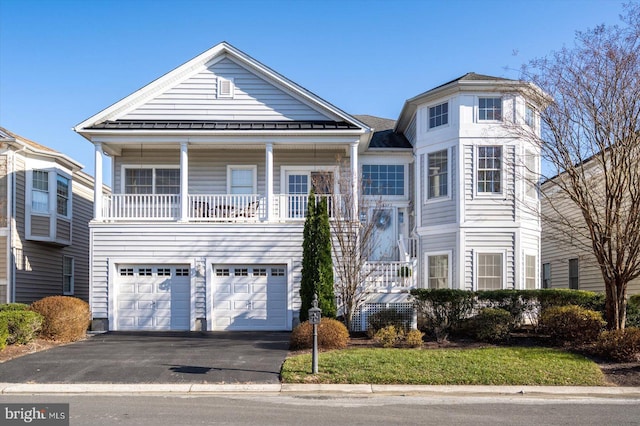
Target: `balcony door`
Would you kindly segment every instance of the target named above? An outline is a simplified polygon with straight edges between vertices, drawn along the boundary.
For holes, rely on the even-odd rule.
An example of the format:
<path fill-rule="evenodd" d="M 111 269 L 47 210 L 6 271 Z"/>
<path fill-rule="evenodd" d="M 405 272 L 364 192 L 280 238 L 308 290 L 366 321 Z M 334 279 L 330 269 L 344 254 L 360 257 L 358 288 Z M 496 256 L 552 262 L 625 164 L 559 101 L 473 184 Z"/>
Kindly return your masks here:
<path fill-rule="evenodd" d="M 306 215 L 308 195 L 312 187 L 315 194 L 319 195 L 324 194 L 330 194 L 333 186 L 333 172 L 327 171 L 316 171 L 290 170 L 285 173 L 285 179 L 287 199 L 287 218 L 304 218 Z"/>

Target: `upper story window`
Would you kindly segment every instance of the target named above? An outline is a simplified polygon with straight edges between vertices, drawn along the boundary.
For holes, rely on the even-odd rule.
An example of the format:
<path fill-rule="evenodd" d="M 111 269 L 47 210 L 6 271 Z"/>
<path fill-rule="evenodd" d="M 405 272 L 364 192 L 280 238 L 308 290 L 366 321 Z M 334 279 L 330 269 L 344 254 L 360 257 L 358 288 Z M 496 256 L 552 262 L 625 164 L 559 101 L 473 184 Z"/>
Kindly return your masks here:
<path fill-rule="evenodd" d="M 256 171 L 256 166 L 228 166 L 228 189 L 230 194 L 254 194 L 257 192 Z"/>
<path fill-rule="evenodd" d="M 433 106 L 434 107 L 429 107 L 429 127 L 430 129 L 444 125 L 448 124 L 448 102 L 446 102 L 441 104 Z"/>
<path fill-rule="evenodd" d="M 49 209 L 49 172 L 40 170 L 32 170 L 32 202 L 31 206 L 32 212 L 48 213 Z"/>
<path fill-rule="evenodd" d="M 535 124 L 535 112 L 533 106 L 530 104 L 526 104 L 525 109 L 525 122 L 529 127 L 534 128 Z"/>
<path fill-rule="evenodd" d="M 498 146 L 479 146 L 478 149 L 477 176 L 477 193 L 501 193 L 502 189 L 502 147 Z"/>
<path fill-rule="evenodd" d="M 396 165 L 366 164 L 362 166 L 364 193 L 366 195 L 379 195 L 400 196 L 404 195 L 405 183 L 404 165 Z"/>
<path fill-rule="evenodd" d="M 69 185 L 70 180 L 63 176 L 57 175 L 57 187 L 56 191 L 57 201 L 57 214 L 65 217 L 69 216 L 70 205 L 69 200 L 70 196 Z"/>
<path fill-rule="evenodd" d="M 428 199 L 430 199 L 448 196 L 448 150 L 444 150 L 428 154 Z"/>
<path fill-rule="evenodd" d="M 145 168 L 139 169 L 127 168 L 125 171 L 125 187 L 124 189 L 126 194 L 178 194 L 180 191 L 180 173 L 179 169 L 173 168 Z"/>
<path fill-rule="evenodd" d="M 502 99 L 499 97 L 480 97 L 478 105 L 478 121 L 498 121 L 502 120 Z"/>

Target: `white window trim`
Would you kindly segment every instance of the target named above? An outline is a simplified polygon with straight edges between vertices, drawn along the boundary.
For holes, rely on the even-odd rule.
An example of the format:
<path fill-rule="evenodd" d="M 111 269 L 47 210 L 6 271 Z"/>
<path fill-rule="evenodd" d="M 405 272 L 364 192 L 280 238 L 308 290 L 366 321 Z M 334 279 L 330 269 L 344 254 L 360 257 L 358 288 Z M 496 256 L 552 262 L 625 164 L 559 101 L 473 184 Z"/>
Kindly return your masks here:
<path fill-rule="evenodd" d="M 447 276 L 448 284 L 447 288 L 451 289 L 453 286 L 452 280 L 453 278 L 453 270 L 452 263 L 453 253 L 454 252 L 451 250 L 446 251 L 424 252 L 424 262 L 425 280 L 424 284 L 425 288 L 429 288 L 429 278 L 430 280 L 429 271 L 429 257 L 446 255 L 448 259 L 448 267 Z"/>
<path fill-rule="evenodd" d="M 155 169 L 180 169 L 180 165 L 166 165 L 156 164 L 144 165 L 126 164 L 121 165 L 120 182 L 120 194 L 125 194 L 126 186 L 126 169 L 153 169 L 152 180 L 152 194 L 148 195 L 156 195 L 156 176 Z M 165 195 L 170 195 L 168 194 L 162 194 Z"/>
<path fill-rule="evenodd" d="M 333 187 L 334 194 L 339 194 L 339 182 L 340 178 L 339 173 L 339 167 L 334 165 L 328 165 L 324 166 L 320 165 L 318 166 L 281 166 L 281 178 L 280 190 L 281 194 L 288 194 L 287 175 L 292 173 L 301 175 L 306 174 L 310 179 L 311 172 L 332 172 L 334 177 L 334 189 Z M 309 179 L 309 185 L 311 185 L 311 181 Z"/>
<path fill-rule="evenodd" d="M 478 287 L 479 269 L 479 265 L 478 260 L 479 254 L 502 254 L 502 284 L 501 289 L 506 289 L 506 266 L 507 250 L 497 250 L 494 248 L 478 248 L 473 250 L 473 290 L 480 291 Z"/>
<path fill-rule="evenodd" d="M 452 147 L 445 147 L 447 148 L 438 149 L 425 153 L 424 166 L 425 168 L 424 173 L 425 177 L 424 188 L 424 199 L 423 204 L 429 204 L 447 201 L 452 199 L 452 178 L 451 167 L 452 151 Z M 429 155 L 435 153 L 445 150 L 447 151 L 447 195 L 433 198 L 429 198 L 429 176 L 428 172 L 429 160 Z"/>
<path fill-rule="evenodd" d="M 474 197 L 481 198 L 505 198 L 507 193 L 505 191 L 506 180 L 505 171 L 505 156 L 507 151 L 506 148 L 510 145 L 499 145 L 488 143 L 484 144 L 473 144 L 473 151 L 474 161 L 473 159 L 474 169 L 472 174 L 473 184 L 473 191 Z M 501 162 L 500 166 L 501 176 L 501 188 L 500 192 L 478 192 L 479 152 L 479 147 L 501 147 Z"/>
<path fill-rule="evenodd" d="M 531 256 L 535 258 L 534 273 L 534 289 L 541 289 L 540 275 L 538 272 L 540 269 L 539 257 L 537 252 L 529 250 L 524 250 L 522 258 L 522 264 L 523 276 L 522 289 L 527 289 L 526 283 L 527 279 L 527 271 L 526 273 L 527 267 L 526 263 L 527 259 L 527 256 Z"/>
<path fill-rule="evenodd" d="M 491 124 L 502 123 L 505 118 L 505 111 L 504 98 L 502 95 L 490 94 L 484 95 L 476 95 L 475 100 L 474 116 L 476 124 Z M 480 108 L 479 105 L 479 101 L 482 97 L 483 99 L 488 98 L 501 99 L 501 112 L 502 120 L 481 120 L 479 116 L 479 112 Z"/>
<path fill-rule="evenodd" d="M 235 95 L 235 89 L 234 78 L 230 77 L 230 78 L 218 76 L 217 78 L 216 95 L 216 99 L 233 99 Z M 221 91 L 221 87 L 224 82 L 230 82 L 229 93 L 224 93 Z"/>
<path fill-rule="evenodd" d="M 444 128 L 448 128 L 450 126 L 451 110 L 451 106 L 450 101 L 448 98 L 446 101 L 433 103 L 426 106 L 426 126 L 427 132 L 437 131 Z M 433 127 L 430 127 L 430 109 L 437 106 L 447 104 L 447 122 L 448 123 Z"/>
<path fill-rule="evenodd" d="M 390 157 L 389 161 L 383 160 L 367 161 L 363 161 L 359 166 L 360 177 L 364 176 L 364 173 L 362 169 L 363 166 L 404 166 L 404 195 L 364 195 L 364 189 L 360 190 L 364 199 L 369 200 L 377 199 L 382 197 L 386 200 L 409 200 L 409 164 L 403 159 L 400 161 L 394 161 Z"/>
<path fill-rule="evenodd" d="M 75 260 L 73 256 L 63 256 L 63 294 L 66 295 L 74 295 L 75 285 Z M 71 276 L 70 286 L 70 290 L 65 292 L 64 287 L 64 278 L 65 280 L 64 265 L 66 259 L 71 259 L 71 271 L 70 278 Z"/>
<path fill-rule="evenodd" d="M 72 188 L 73 182 L 72 178 L 65 173 L 57 171 L 55 175 L 55 198 L 54 196 L 55 204 L 55 214 L 59 217 L 64 218 L 70 220 L 72 219 L 72 207 L 73 207 L 72 203 L 73 195 Z M 57 180 L 58 176 L 65 178 L 68 182 L 68 187 L 67 208 L 67 215 L 62 215 L 57 212 Z"/>
<path fill-rule="evenodd" d="M 252 184 L 253 188 L 252 191 L 252 195 L 257 195 L 257 165 L 227 165 L 227 194 L 231 194 L 231 190 L 232 184 L 231 180 L 232 178 L 232 170 L 252 170 Z"/>

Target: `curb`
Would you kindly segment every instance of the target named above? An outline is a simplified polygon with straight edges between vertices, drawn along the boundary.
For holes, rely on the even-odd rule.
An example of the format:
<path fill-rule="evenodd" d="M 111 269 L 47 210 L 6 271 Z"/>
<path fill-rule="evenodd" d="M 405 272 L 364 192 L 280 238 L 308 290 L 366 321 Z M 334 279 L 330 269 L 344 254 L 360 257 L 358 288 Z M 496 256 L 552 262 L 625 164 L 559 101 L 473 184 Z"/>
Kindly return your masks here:
<path fill-rule="evenodd" d="M 384 395 L 395 395 L 402 396 L 409 395 L 472 396 L 546 396 L 581 397 L 620 397 L 640 399 L 640 387 L 581 387 L 559 386 L 435 386 L 425 385 L 381 385 L 359 384 L 350 385 L 328 384 L 108 384 L 104 383 L 88 384 L 28 384 L 0 383 L 0 394 L 5 395 L 38 394 L 197 394 L 252 393 L 294 394 L 309 393 L 324 393 Z"/>

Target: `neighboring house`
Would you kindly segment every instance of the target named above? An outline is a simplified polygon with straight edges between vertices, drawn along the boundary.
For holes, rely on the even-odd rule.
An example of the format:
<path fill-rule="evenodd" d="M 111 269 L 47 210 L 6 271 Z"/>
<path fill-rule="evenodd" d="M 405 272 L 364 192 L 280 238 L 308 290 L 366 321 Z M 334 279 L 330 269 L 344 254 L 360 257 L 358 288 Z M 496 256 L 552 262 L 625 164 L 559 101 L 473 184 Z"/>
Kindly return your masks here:
<path fill-rule="evenodd" d="M 407 306 L 406 291 L 411 287 L 522 288 L 540 285 L 532 271 L 539 271 L 539 221 L 519 208 L 516 199 L 522 194 L 537 209 L 537 195 L 517 179 L 518 161 L 531 157 L 535 171 L 539 167 L 537 151 L 507 136 L 500 129 L 501 120 L 534 112 L 522 94 L 532 87 L 513 81 L 470 74 L 408 101 L 398 121 L 347 114 L 230 45 L 221 43 L 76 126 L 75 130 L 95 145 L 96 182 L 94 218 L 91 222 L 91 303 L 95 328 L 119 330 L 290 330 L 298 319 L 303 219 L 310 188 L 320 195 L 339 192 L 341 177 L 350 176 L 350 192 L 358 194 L 361 181 L 365 192 L 353 208 L 355 217 L 375 221 L 378 244 L 370 255 L 378 272 L 369 284 L 375 292 L 369 302 L 377 309 L 387 306 Z M 112 157 L 113 193 L 103 197 L 101 180 L 104 154 Z"/>
<path fill-rule="evenodd" d="M 83 167 L 79 163 L 59 152 L 0 128 L 0 303 L 14 302 L 29 303 L 44 297 L 54 295 L 70 295 L 89 301 L 89 222 L 92 218 L 93 204 L 93 178 L 79 170 Z"/>

